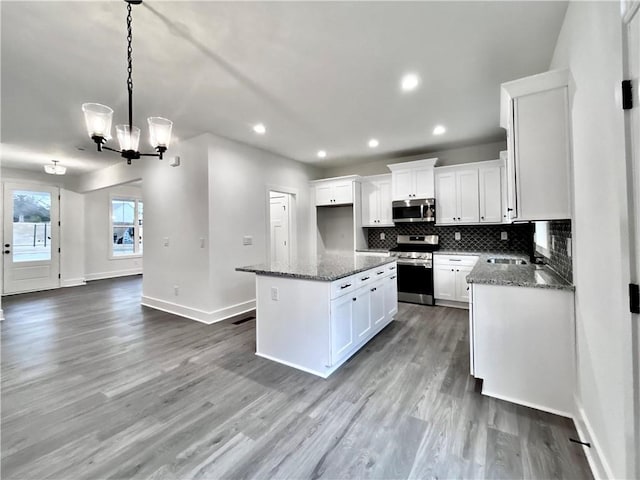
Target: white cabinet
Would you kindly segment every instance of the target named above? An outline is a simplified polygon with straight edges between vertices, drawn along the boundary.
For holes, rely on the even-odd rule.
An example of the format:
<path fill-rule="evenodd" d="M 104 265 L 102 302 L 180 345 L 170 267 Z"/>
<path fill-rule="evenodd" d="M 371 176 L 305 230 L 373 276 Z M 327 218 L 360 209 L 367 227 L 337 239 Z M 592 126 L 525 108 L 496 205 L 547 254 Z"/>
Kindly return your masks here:
<path fill-rule="evenodd" d="M 349 353 L 351 348 L 354 344 L 354 313 L 357 297 L 350 295 L 344 295 L 336 299 L 331 302 L 331 353 L 332 363 L 335 364 L 341 360 Z"/>
<path fill-rule="evenodd" d="M 503 204 L 503 185 L 504 167 L 494 164 L 495 165 L 483 166 L 478 169 L 479 187 L 479 203 L 480 223 L 500 223 L 506 220 L 506 208 Z"/>
<path fill-rule="evenodd" d="M 356 344 L 361 343 L 367 339 L 370 334 L 372 329 L 371 300 L 367 288 L 362 288 L 352 296 L 348 296 L 352 298 L 353 312 L 353 318 L 355 341 Z"/>
<path fill-rule="evenodd" d="M 369 296 L 370 318 L 371 323 L 375 326 L 381 326 L 387 319 L 385 308 L 385 294 L 384 287 L 386 283 L 386 279 L 378 281 L 371 285 Z"/>
<path fill-rule="evenodd" d="M 478 223 L 479 219 L 478 167 L 468 167 L 442 167 L 436 169 L 435 177 L 436 191 L 436 223 L 442 224 Z"/>
<path fill-rule="evenodd" d="M 384 226 L 393 226 L 392 213 L 391 178 L 390 174 L 378 175 L 364 178 L 362 185 L 362 208 L 363 226 L 369 227 Z"/>
<path fill-rule="evenodd" d="M 421 160 L 387 165 L 392 172 L 392 200 L 402 200 L 430 198 L 434 198 L 434 168 L 437 158 Z"/>
<path fill-rule="evenodd" d="M 501 126 L 507 130 L 507 175 L 509 220 L 527 221 L 562 219 L 571 219 L 570 147 L 569 143 L 568 70 L 557 70 L 502 84 L 501 93 Z"/>
<path fill-rule="evenodd" d="M 398 300 L 397 279 L 397 275 L 395 272 L 396 267 L 395 264 L 393 266 L 388 268 L 393 270 L 391 275 L 387 276 L 384 280 L 384 302 L 386 321 L 389 323 L 398 311 Z"/>
<path fill-rule="evenodd" d="M 353 203 L 354 187 L 353 180 L 349 179 L 343 180 L 338 179 L 336 180 L 330 180 L 315 182 L 315 205 L 318 206 L 344 205 Z"/>
<path fill-rule="evenodd" d="M 454 255 L 434 254 L 434 296 L 436 300 L 443 300 L 447 302 L 456 302 L 450 305 L 468 308 L 469 296 L 468 285 L 466 281 L 466 277 L 473 269 L 478 259 L 478 256 L 466 255 Z"/>
<path fill-rule="evenodd" d="M 472 375 L 483 380 L 482 393 L 523 405 L 565 416 L 571 417 L 574 410 L 573 392 L 575 388 L 574 365 L 574 300 L 572 291 L 541 288 L 472 284 L 470 344 Z"/>

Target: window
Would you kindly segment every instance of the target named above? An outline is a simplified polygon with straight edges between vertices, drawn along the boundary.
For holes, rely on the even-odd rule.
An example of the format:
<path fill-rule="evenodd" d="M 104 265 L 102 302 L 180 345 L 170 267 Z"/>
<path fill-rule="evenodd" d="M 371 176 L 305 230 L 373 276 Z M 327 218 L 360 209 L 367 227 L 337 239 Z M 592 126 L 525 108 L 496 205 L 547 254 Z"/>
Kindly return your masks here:
<path fill-rule="evenodd" d="M 534 236 L 535 240 L 535 246 L 536 252 L 548 258 L 550 257 L 550 253 L 548 243 L 548 222 L 534 222 L 535 226 L 535 232 Z"/>
<path fill-rule="evenodd" d="M 132 255 L 141 255 L 143 250 L 143 204 L 142 200 L 131 198 L 111 198 L 111 227 L 112 257 L 118 257 Z"/>

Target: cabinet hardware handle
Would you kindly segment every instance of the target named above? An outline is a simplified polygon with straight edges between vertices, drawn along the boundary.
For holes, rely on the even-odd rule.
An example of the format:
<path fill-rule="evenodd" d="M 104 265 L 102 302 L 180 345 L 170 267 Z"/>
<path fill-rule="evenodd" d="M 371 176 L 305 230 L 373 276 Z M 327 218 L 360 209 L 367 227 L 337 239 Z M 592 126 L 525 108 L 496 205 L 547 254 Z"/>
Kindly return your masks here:
<path fill-rule="evenodd" d="M 454 272 L 454 269 L 451 269 L 452 272 Z"/>
<path fill-rule="evenodd" d="M 362 277 L 361 280 L 362 281 L 368 280 L 370 277 L 368 276 L 366 277 Z"/>
<path fill-rule="evenodd" d="M 466 290 L 469 291 L 469 287 L 467 287 Z"/>
<path fill-rule="evenodd" d="M 8 243 L 7 242 L 4 246 L 8 248 L 9 246 L 10 248 L 10 244 Z"/>
<path fill-rule="evenodd" d="M 394 276 L 391 276 L 390 279 L 392 280 L 396 278 L 395 274 Z"/>
<path fill-rule="evenodd" d="M 453 218 L 454 222 L 456 219 L 454 216 Z"/>
<path fill-rule="evenodd" d="M 454 262 L 458 262 L 462 261 L 462 259 L 458 259 L 451 258 L 448 260 Z"/>
<path fill-rule="evenodd" d="M 348 284 L 343 285 L 339 288 L 344 289 L 350 287 L 352 284 L 348 283 L 350 284 Z"/>
<path fill-rule="evenodd" d="M 371 291 L 372 292 L 376 291 L 378 289 L 376 288 L 372 288 Z"/>
<path fill-rule="evenodd" d="M 4 254 L 9 254 L 10 252 L 10 250 L 6 250 L 5 249 Z"/>
<path fill-rule="evenodd" d="M 388 269 L 390 270 L 395 270 L 396 268 L 397 267 L 393 266 Z"/>
<path fill-rule="evenodd" d="M 381 272 L 376 272 L 378 276 L 379 275 L 380 275 L 384 273 L 384 271 L 379 271 Z"/>
<path fill-rule="evenodd" d="M 353 297 L 352 300 L 355 301 L 358 299 L 355 297 Z"/>
<path fill-rule="evenodd" d="M 458 217 L 458 220 L 461 220 L 461 217 Z"/>
<path fill-rule="evenodd" d="M 509 212 L 514 210 L 511 208 L 507 208 L 507 212 L 508 210 Z"/>
<path fill-rule="evenodd" d="M 456 269 L 456 272 L 459 272 L 459 269 Z"/>
<path fill-rule="evenodd" d="M 484 220 L 484 216 L 481 216 L 481 219 Z"/>

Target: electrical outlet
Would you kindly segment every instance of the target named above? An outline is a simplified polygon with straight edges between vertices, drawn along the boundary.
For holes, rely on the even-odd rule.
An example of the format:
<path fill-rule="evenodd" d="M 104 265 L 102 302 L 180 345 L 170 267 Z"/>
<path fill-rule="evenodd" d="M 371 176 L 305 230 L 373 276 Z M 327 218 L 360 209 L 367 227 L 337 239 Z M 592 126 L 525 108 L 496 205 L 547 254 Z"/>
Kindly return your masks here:
<path fill-rule="evenodd" d="M 572 256 L 572 246 L 571 239 L 568 239 L 567 244 L 567 255 L 570 259 Z"/>
<path fill-rule="evenodd" d="M 179 285 L 174 285 L 174 295 L 177 296 L 179 295 Z"/>
<path fill-rule="evenodd" d="M 500 237 L 501 241 L 508 240 L 508 233 L 506 231 L 502 231 Z"/>
<path fill-rule="evenodd" d="M 461 233 L 459 232 L 455 232 L 454 237 L 456 241 L 460 241 L 461 239 Z"/>
<path fill-rule="evenodd" d="M 168 247 L 169 245 L 169 237 L 164 237 L 163 240 L 163 245 L 164 247 Z"/>
<path fill-rule="evenodd" d="M 253 244 L 253 237 L 248 235 L 243 237 L 243 245 L 247 246 Z"/>
<path fill-rule="evenodd" d="M 386 238 L 386 236 L 384 232 L 380 232 L 380 240 L 385 240 Z"/>
<path fill-rule="evenodd" d="M 274 301 L 278 301 L 279 299 L 279 291 L 277 287 L 271 287 L 271 299 Z"/>

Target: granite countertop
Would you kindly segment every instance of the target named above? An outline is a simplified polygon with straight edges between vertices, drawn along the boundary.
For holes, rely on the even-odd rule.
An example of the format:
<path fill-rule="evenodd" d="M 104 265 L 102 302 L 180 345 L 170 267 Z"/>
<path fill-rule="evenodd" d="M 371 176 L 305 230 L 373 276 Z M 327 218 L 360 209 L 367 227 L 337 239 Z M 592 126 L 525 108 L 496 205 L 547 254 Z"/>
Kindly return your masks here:
<path fill-rule="evenodd" d="M 473 269 L 466 278 L 468 283 L 536 288 L 541 288 L 573 291 L 575 288 L 572 284 L 565 280 L 548 267 L 532 264 L 529 261 L 527 255 L 507 254 L 493 254 L 481 253 L 478 261 Z M 507 258 L 523 258 L 527 263 L 526 265 L 506 264 L 493 264 L 486 262 L 490 257 Z"/>
<path fill-rule="evenodd" d="M 395 258 L 391 257 L 357 255 L 353 253 L 337 253 L 311 258 L 298 259 L 288 263 L 275 262 L 236 268 L 237 271 L 254 273 L 260 275 L 286 277 L 329 282 L 390 263 L 395 262 Z"/>
<path fill-rule="evenodd" d="M 354 250 L 357 252 L 364 253 L 389 253 L 389 249 L 370 249 L 366 248 L 368 249 L 358 249 Z"/>

